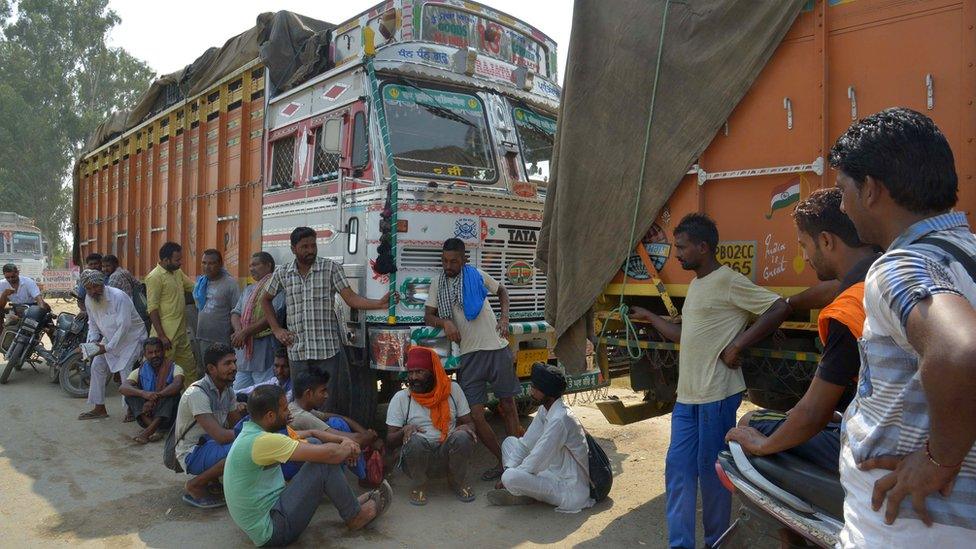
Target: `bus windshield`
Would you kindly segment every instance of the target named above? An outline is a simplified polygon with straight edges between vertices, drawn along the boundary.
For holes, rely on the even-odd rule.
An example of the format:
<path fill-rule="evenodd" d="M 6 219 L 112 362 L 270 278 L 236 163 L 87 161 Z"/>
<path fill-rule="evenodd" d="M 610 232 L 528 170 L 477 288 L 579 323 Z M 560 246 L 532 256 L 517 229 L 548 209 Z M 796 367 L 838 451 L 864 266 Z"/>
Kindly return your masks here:
<path fill-rule="evenodd" d="M 22 254 L 41 255 L 41 237 L 39 233 L 21 232 L 14 232 L 12 236 L 12 252 L 15 254 Z"/>
<path fill-rule="evenodd" d="M 491 149 L 483 104 L 476 96 L 406 85 L 386 84 L 382 92 L 396 169 L 401 173 L 430 177 L 472 181 L 478 183 L 492 183 L 498 178 Z"/>
<path fill-rule="evenodd" d="M 550 165 L 556 129 L 556 120 L 542 116 L 530 110 L 516 107 L 513 112 L 521 148 L 523 162 L 528 179 L 534 181 L 548 183 L 550 175 Z"/>

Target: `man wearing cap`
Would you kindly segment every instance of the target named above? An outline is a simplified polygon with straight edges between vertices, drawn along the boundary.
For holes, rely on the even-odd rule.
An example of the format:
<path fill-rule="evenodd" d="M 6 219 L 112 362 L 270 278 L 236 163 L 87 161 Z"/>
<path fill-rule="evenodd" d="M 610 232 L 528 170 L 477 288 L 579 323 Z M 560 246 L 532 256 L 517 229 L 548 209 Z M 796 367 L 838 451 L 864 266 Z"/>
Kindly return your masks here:
<path fill-rule="evenodd" d="M 558 366 L 537 363 L 532 367 L 530 396 L 540 409 L 522 438 L 508 437 L 502 443 L 503 463 L 505 470 L 496 488 L 487 494 L 488 501 L 495 505 L 513 505 L 530 503 L 537 500 L 554 505 L 559 512 L 576 513 L 595 504 L 591 498 L 587 475 L 588 451 L 584 430 L 580 422 L 562 400 L 567 384 L 564 372 Z"/>
<path fill-rule="evenodd" d="M 80 283 L 86 290 L 85 304 L 88 316 L 88 342 L 97 344 L 101 350 L 92 360 L 88 402 L 94 408 L 79 415 L 78 420 L 95 419 L 109 417 L 105 405 L 105 390 L 108 379 L 114 373 L 121 373 L 121 378 L 126 380 L 133 365 L 141 356 L 143 342 L 146 338 L 145 326 L 128 295 L 122 290 L 105 286 L 106 278 L 101 270 L 87 269 L 81 274 Z"/>
<path fill-rule="evenodd" d="M 414 346 L 409 350 L 407 360 L 407 388 L 395 394 L 389 405 L 387 418 L 388 432 L 386 440 L 387 448 L 392 450 L 402 446 L 400 467 L 412 482 L 410 503 L 418 506 L 427 504 L 426 485 L 429 476 L 438 477 L 446 476 L 457 498 L 463 502 L 472 502 L 476 497 L 467 482 L 467 468 L 476 439 L 475 428 L 468 402 L 460 386 L 448 378 L 437 354 L 432 349 Z"/>

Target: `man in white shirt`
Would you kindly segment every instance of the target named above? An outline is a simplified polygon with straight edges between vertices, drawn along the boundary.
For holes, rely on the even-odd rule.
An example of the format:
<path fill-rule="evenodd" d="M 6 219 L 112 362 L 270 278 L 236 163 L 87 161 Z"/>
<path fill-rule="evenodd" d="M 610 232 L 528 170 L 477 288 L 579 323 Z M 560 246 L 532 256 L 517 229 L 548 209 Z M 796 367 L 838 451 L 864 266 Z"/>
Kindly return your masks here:
<path fill-rule="evenodd" d="M 41 293 L 35 281 L 28 277 L 19 275 L 19 271 L 15 264 L 5 264 L 2 269 L 4 277 L 0 282 L 0 312 L 9 304 L 20 305 L 30 305 L 37 304 L 46 307 L 48 306 L 41 297 Z"/>
<path fill-rule="evenodd" d="M 135 362 L 141 357 L 146 336 L 145 326 L 128 295 L 120 289 L 105 286 L 106 276 L 99 270 L 85 270 L 81 276 L 81 283 L 86 289 L 85 303 L 88 316 L 88 342 L 98 344 L 102 351 L 92 359 L 88 401 L 94 408 L 79 415 L 78 420 L 95 419 L 109 417 L 105 405 L 105 390 L 109 377 L 114 373 L 121 373 L 121 380 L 127 378 Z"/>
<path fill-rule="evenodd" d="M 576 513 L 595 504 L 590 495 L 588 475 L 588 448 L 583 427 L 570 408 L 562 400 L 567 384 L 564 372 L 558 366 L 536 363 L 531 372 L 531 399 L 540 406 L 524 437 L 507 437 L 502 444 L 503 463 L 505 470 L 496 488 L 487 494 L 488 501 L 495 505 L 513 505 L 530 503 L 537 500 L 556 506 L 556 512 Z"/>
<path fill-rule="evenodd" d="M 432 349 L 414 346 L 409 350 L 407 361 L 407 388 L 395 394 L 389 405 L 387 417 L 388 432 L 386 440 L 388 449 L 393 450 L 401 446 L 401 469 L 412 481 L 410 504 L 421 506 L 426 504 L 426 484 L 429 476 L 447 476 L 457 498 L 463 502 L 472 502 L 476 497 L 467 482 L 468 464 L 477 438 L 470 408 L 461 387 L 448 378 L 436 353 Z"/>

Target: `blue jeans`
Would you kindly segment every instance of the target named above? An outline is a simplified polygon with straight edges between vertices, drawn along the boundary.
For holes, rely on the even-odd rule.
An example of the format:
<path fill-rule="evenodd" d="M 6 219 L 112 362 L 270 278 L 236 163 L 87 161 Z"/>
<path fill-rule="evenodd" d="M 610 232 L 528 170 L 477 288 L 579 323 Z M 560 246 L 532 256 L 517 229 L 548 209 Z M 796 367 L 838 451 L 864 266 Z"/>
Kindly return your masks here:
<path fill-rule="evenodd" d="M 200 475 L 227 457 L 233 443 L 219 444 L 208 435 L 204 435 L 206 441 L 202 444 L 198 444 L 185 459 L 185 471 L 191 475 Z"/>
<path fill-rule="evenodd" d="M 233 390 L 237 392 L 249 387 L 253 386 L 266 381 L 274 377 L 274 368 L 268 368 L 267 370 L 259 372 L 245 372 L 239 371 L 236 373 L 233 385 Z"/>
<path fill-rule="evenodd" d="M 706 544 L 713 545 L 728 527 L 731 513 L 731 493 L 720 483 L 715 468 L 717 454 L 726 447 L 724 440 L 726 433 L 736 425 L 736 412 L 742 400 L 742 394 L 736 394 L 719 401 L 701 404 L 676 404 L 672 413 L 671 424 L 671 440 L 666 459 L 666 513 L 668 525 L 670 547 L 695 548 L 696 512 L 697 495 L 700 487 L 703 505 L 703 524 Z"/>

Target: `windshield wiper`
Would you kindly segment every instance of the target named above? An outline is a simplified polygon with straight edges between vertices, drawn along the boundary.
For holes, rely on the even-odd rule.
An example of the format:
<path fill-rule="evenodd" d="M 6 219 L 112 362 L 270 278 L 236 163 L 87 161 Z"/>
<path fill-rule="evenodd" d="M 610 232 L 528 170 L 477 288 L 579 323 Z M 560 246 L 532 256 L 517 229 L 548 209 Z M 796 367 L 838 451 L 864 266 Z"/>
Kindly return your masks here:
<path fill-rule="evenodd" d="M 442 106 L 433 95 L 426 90 L 416 85 L 406 78 L 398 79 L 409 87 L 414 89 L 430 98 L 435 104 L 416 102 L 415 104 L 423 107 L 430 112 L 443 118 L 462 123 L 471 127 L 477 128 L 477 125 L 464 118 L 452 109 Z"/>
<path fill-rule="evenodd" d="M 416 104 L 424 108 L 429 112 L 443 118 L 464 124 L 477 129 L 477 126 L 463 117 L 457 114 L 456 112 L 444 107 L 437 105 L 433 105 L 426 103 L 417 102 Z"/>

